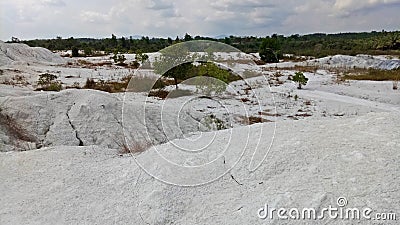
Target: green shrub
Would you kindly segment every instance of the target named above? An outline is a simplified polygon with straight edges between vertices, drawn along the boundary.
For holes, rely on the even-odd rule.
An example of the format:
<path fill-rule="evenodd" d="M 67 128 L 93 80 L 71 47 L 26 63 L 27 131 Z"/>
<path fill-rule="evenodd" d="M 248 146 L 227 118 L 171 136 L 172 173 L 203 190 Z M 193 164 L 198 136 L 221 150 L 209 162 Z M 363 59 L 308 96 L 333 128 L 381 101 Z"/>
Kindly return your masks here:
<path fill-rule="evenodd" d="M 99 80 L 97 83 L 94 79 L 90 79 L 88 78 L 83 88 L 86 89 L 91 89 L 98 90 L 111 93 L 112 91 L 113 93 L 113 89 L 110 83 L 105 82 L 104 80 Z"/>
<path fill-rule="evenodd" d="M 79 49 L 77 47 L 73 47 L 72 50 L 72 57 L 79 57 Z"/>
<path fill-rule="evenodd" d="M 93 79 L 87 78 L 85 85 L 82 87 L 85 89 L 95 89 L 96 87 L 96 81 Z"/>
<path fill-rule="evenodd" d="M 298 83 L 298 89 L 301 89 L 302 87 L 302 85 L 306 85 L 308 81 L 308 77 L 307 79 L 302 72 L 296 72 L 292 79 L 294 81 Z"/>
<path fill-rule="evenodd" d="M 62 90 L 62 86 L 61 83 L 55 82 L 57 83 L 53 83 L 47 86 L 47 87 L 42 89 L 42 90 L 47 91 L 54 91 L 58 92 Z"/>
<path fill-rule="evenodd" d="M 135 58 L 138 62 L 139 60 L 142 64 L 149 59 L 149 56 L 148 55 L 143 53 L 140 51 L 136 54 L 136 57 Z"/>
<path fill-rule="evenodd" d="M 222 130 L 226 129 L 226 127 L 223 121 L 216 117 L 216 116 L 212 114 L 207 116 L 204 119 L 203 125 L 205 125 L 208 129 L 213 130 Z"/>
<path fill-rule="evenodd" d="M 281 52 L 281 44 L 277 36 L 273 35 L 272 37 L 266 37 L 262 42 L 260 46 L 259 53 L 261 60 L 268 63 L 275 63 L 279 62 L 279 59 L 283 57 L 283 56 Z"/>
<path fill-rule="evenodd" d="M 62 90 L 62 86 L 61 82 L 56 80 L 57 78 L 57 76 L 52 74 L 47 73 L 39 75 L 38 83 L 41 87 L 36 89 L 36 90 L 47 91 L 57 91 L 57 92 Z"/>
<path fill-rule="evenodd" d="M 130 66 L 132 69 L 136 69 L 140 67 L 140 63 L 135 60 L 136 61 L 131 62 L 130 65 Z"/>
<path fill-rule="evenodd" d="M 57 76 L 52 74 L 47 73 L 39 75 L 39 78 L 37 83 L 39 84 L 37 85 L 45 86 L 50 84 L 56 80 L 57 78 Z"/>
<path fill-rule="evenodd" d="M 125 56 L 126 55 L 120 54 L 114 54 L 114 56 L 112 57 L 114 61 L 117 65 L 125 65 L 125 63 L 124 63 L 126 59 Z"/>

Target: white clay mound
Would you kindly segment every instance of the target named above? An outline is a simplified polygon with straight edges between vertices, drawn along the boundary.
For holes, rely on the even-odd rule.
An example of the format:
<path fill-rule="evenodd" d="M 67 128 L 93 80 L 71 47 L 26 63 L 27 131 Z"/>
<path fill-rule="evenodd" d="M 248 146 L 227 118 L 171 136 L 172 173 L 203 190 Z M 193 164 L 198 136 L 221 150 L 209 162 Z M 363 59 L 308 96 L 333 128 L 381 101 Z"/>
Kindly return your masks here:
<path fill-rule="evenodd" d="M 47 49 L 38 47 L 30 47 L 26 44 L 12 43 L 5 43 L 0 40 L 0 66 L 23 63 L 24 64 L 33 64 L 37 63 L 44 64 L 61 64 L 66 62 L 67 60 L 58 55 L 53 53 Z"/>
<path fill-rule="evenodd" d="M 317 65 L 330 67 L 347 68 L 373 68 L 378 69 L 389 70 L 396 69 L 400 67 L 400 60 L 392 59 L 381 59 L 381 58 L 368 55 L 359 55 L 355 56 L 341 55 L 337 55 L 333 56 L 330 56 L 314 60 L 307 61 L 305 64 L 310 65 Z"/>

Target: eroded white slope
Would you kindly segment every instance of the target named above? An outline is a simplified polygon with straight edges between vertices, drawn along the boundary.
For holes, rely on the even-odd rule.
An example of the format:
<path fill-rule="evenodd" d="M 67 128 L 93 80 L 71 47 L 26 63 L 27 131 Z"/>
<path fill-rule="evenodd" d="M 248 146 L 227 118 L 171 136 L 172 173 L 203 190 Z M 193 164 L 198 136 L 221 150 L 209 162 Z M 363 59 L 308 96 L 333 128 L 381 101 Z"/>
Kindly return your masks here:
<path fill-rule="evenodd" d="M 0 66 L 8 65 L 13 64 L 33 64 L 37 63 L 44 64 L 59 64 L 66 63 L 67 60 L 58 55 L 53 53 L 47 49 L 38 47 L 30 47 L 26 44 L 14 43 L 5 43 L 0 40 Z"/>
<path fill-rule="evenodd" d="M 399 181 L 400 149 L 398 125 L 400 118 L 398 113 L 368 114 L 355 119 L 335 119 L 283 122 L 278 124 L 275 142 L 267 159 L 255 173 L 249 173 L 247 167 L 251 157 L 251 152 L 247 152 L 240 163 L 227 175 L 210 184 L 193 188 L 186 188 L 168 185 L 159 182 L 138 168 L 133 158 L 129 156 L 121 157 L 114 151 L 96 147 L 54 147 L 36 151 L 0 153 L 0 192 L 4 194 L 0 199 L 0 224 L 241 224 L 307 224 L 311 221 L 276 220 L 260 220 L 257 216 L 257 210 L 265 204 L 275 208 L 312 207 L 319 209 L 331 205 L 335 207 L 337 198 L 342 196 L 347 198 L 349 207 L 370 207 L 376 212 L 400 212 Z M 374 221 L 323 220 L 310 222 L 314 224 L 368 224 Z M 162 153 L 173 156 L 174 148 L 169 143 L 157 148 Z M 219 130 L 217 142 L 221 142 L 230 132 Z M 272 124 L 251 126 L 256 130 L 261 126 L 267 131 L 272 129 Z M 146 165 L 150 168 L 157 168 L 160 164 L 155 160 Z M 245 135 L 249 127 L 234 128 Z M 269 145 L 268 141 L 260 143 L 260 149 L 267 149 Z M 153 149 L 136 157 L 144 157 L 153 154 Z M 270 132 L 266 132 L 261 136 L 267 141 L 270 137 Z M 250 148 L 255 146 L 255 140 L 250 138 Z M 176 158 L 176 161 L 187 161 L 191 159 Z M 230 152 L 238 151 L 233 144 Z M 180 173 L 173 174 L 179 181 Z M 387 225 L 395 222 L 385 221 Z M 179 143 L 187 143 L 182 139 Z M 227 163 L 232 158 L 226 158 Z M 225 166 L 220 159 L 221 166 Z"/>
<path fill-rule="evenodd" d="M 32 92 L 27 96 L 12 96 L 0 97 L 0 116 L 9 122 L 0 123 L 0 151 L 21 150 L 30 150 L 47 146 L 85 146 L 96 145 L 108 148 L 121 149 L 124 143 L 124 138 L 129 137 L 130 144 L 134 142 L 142 142 L 146 140 L 157 144 L 180 138 L 189 133 L 213 129 L 215 128 L 206 126 L 213 124 L 205 119 L 209 116 L 209 112 L 203 112 L 187 107 L 181 110 L 182 105 L 185 99 L 172 99 L 165 102 L 151 98 L 147 104 L 143 103 L 147 97 L 142 93 L 129 94 L 125 99 L 123 93 L 115 94 L 92 90 L 66 90 L 59 92 Z M 207 103 L 201 104 L 201 99 L 197 102 L 204 108 L 208 107 Z M 18 140 L 21 136 L 29 136 L 28 140 Z M 203 122 L 207 124 L 200 125 Z"/>
<path fill-rule="evenodd" d="M 296 65 L 301 66 L 316 66 L 322 68 L 335 68 L 342 69 L 365 68 L 365 69 L 372 68 L 376 69 L 389 70 L 396 69 L 400 67 L 400 60 L 395 58 L 396 59 L 389 59 L 381 56 L 361 55 L 352 56 L 346 55 L 335 55 L 321 58 L 308 60 L 303 62 L 291 62 L 273 63 L 267 64 L 260 67 L 271 68 L 271 67 L 280 68 L 295 67 Z"/>

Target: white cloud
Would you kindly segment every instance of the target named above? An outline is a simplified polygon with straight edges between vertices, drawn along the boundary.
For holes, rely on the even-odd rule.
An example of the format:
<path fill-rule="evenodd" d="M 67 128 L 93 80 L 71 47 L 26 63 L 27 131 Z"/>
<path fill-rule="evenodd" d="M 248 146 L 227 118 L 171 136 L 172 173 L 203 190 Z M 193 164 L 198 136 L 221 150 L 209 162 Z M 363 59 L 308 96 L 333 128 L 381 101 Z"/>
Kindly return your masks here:
<path fill-rule="evenodd" d="M 336 0 L 335 4 L 334 5 L 334 9 L 337 11 L 335 12 L 341 14 L 345 14 L 347 15 L 352 12 L 364 9 L 371 9 L 376 8 L 379 6 L 383 6 L 393 4 L 400 3 L 400 0 Z"/>
<path fill-rule="evenodd" d="M 49 6 L 60 7 L 66 6 L 66 3 L 64 1 L 60 0 L 42 0 L 41 2 L 44 4 Z"/>
<path fill-rule="evenodd" d="M 110 16 L 108 15 L 103 14 L 98 12 L 90 11 L 81 11 L 80 16 L 84 22 L 95 23 L 102 23 L 107 22 L 110 20 Z"/>
<path fill-rule="evenodd" d="M 170 9 L 174 7 L 173 4 L 173 2 L 164 0 L 149 0 L 151 1 L 147 1 L 147 8 L 157 10 L 161 10 Z"/>
<path fill-rule="evenodd" d="M 400 17 L 394 13 L 400 10 L 400 0 L 246 0 L 121 0 L 107 1 L 87 0 L 83 1 L 73 0 L 15 0 L 13 1 L 0 1 L 0 39 L 8 39 L 12 36 L 17 36 L 22 39 L 29 38 L 56 37 L 54 35 L 61 35 L 65 37 L 73 36 L 104 37 L 113 33 L 119 36 L 126 35 L 171 36 L 182 35 L 187 32 L 193 35 L 207 35 L 211 36 L 223 34 L 264 36 L 274 33 L 290 34 L 297 33 L 357 31 L 365 30 L 398 29 Z"/>

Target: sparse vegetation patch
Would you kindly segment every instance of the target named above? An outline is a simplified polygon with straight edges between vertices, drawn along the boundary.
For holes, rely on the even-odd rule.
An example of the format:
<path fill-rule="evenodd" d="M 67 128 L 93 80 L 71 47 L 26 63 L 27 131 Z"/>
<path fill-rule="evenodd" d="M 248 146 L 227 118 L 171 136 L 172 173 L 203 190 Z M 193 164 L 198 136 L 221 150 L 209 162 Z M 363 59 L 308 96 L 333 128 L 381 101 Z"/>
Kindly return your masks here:
<path fill-rule="evenodd" d="M 362 80 L 381 81 L 399 81 L 400 79 L 400 69 L 390 70 L 371 69 L 373 68 L 365 70 L 366 69 L 360 69 L 347 72 L 343 77 L 344 79 L 349 80 Z"/>
<path fill-rule="evenodd" d="M 47 73 L 45 73 L 40 75 L 37 83 L 40 87 L 35 90 L 38 91 L 58 91 L 62 90 L 62 85 L 60 81 L 56 80 L 57 78 L 57 76 L 53 74 Z"/>

